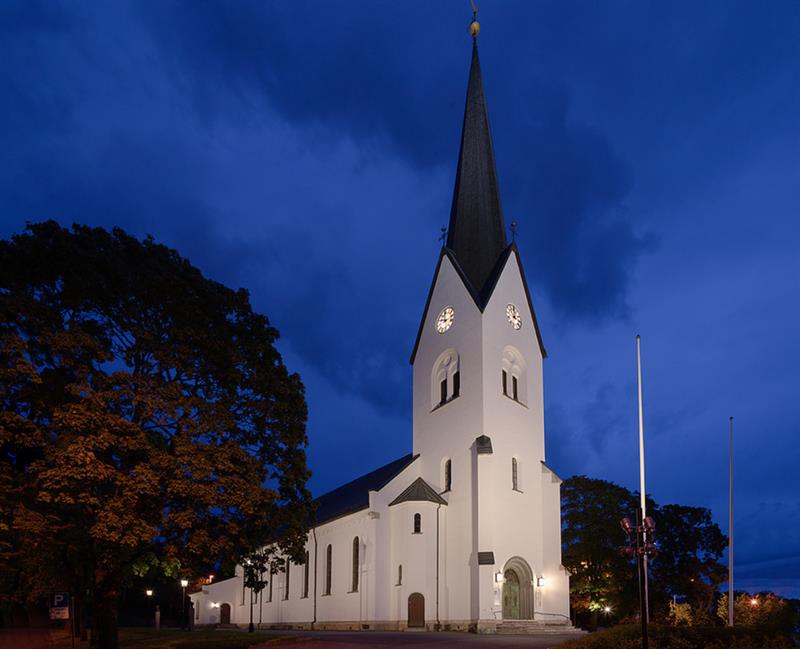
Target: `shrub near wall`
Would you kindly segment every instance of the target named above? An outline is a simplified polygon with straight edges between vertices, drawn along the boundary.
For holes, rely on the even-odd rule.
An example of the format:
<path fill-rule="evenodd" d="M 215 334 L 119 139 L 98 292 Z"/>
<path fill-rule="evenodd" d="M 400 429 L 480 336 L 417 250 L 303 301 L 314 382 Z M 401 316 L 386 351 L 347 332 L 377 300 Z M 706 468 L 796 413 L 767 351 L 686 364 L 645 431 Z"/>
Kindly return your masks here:
<path fill-rule="evenodd" d="M 650 649 L 795 649 L 795 645 L 789 636 L 747 627 L 736 627 L 732 629 L 725 627 L 672 627 L 651 625 L 649 631 Z M 639 625 L 625 625 L 594 633 L 579 639 L 559 645 L 559 649 L 641 649 L 641 629 Z"/>

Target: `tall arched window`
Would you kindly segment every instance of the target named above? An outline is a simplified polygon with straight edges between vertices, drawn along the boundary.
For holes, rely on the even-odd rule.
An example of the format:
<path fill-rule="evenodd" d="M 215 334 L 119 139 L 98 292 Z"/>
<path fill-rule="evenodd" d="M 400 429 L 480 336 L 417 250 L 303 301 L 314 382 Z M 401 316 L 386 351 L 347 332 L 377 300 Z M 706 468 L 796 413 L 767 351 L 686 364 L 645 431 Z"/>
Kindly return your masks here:
<path fill-rule="evenodd" d="M 453 349 L 448 349 L 439 356 L 433 368 L 431 379 L 431 408 L 433 409 L 444 404 L 460 395 L 460 376 L 459 357 L 457 352 Z"/>
<path fill-rule="evenodd" d="M 398 571 L 397 584 L 395 584 L 399 586 L 402 585 L 402 564 L 398 564 Z"/>
<path fill-rule="evenodd" d="M 304 557 L 303 587 L 302 596 L 303 598 L 307 598 L 309 594 L 309 553 L 310 552 L 306 551 Z"/>
<path fill-rule="evenodd" d="M 289 598 L 290 576 L 290 560 L 287 556 L 285 563 L 285 587 L 283 600 L 288 600 Z"/>
<path fill-rule="evenodd" d="M 444 490 L 446 492 L 451 490 L 452 484 L 452 463 L 450 459 L 447 459 L 444 464 L 444 474 L 443 478 Z"/>
<path fill-rule="evenodd" d="M 503 394 L 524 405 L 527 401 L 526 368 L 524 360 L 520 352 L 514 347 L 509 346 L 504 349 L 501 365 L 501 384 Z"/>
<path fill-rule="evenodd" d="M 413 519 L 413 534 L 421 534 L 421 513 L 415 513 Z"/>
<path fill-rule="evenodd" d="M 355 537 L 353 540 L 352 549 L 352 571 L 351 592 L 357 592 L 359 585 L 359 552 L 360 546 L 359 537 Z"/>
<path fill-rule="evenodd" d="M 512 467 L 511 465 L 512 473 L 512 489 L 516 491 L 520 491 L 519 486 L 519 478 L 518 461 L 516 457 L 512 457 Z"/>
<path fill-rule="evenodd" d="M 324 595 L 331 595 L 332 569 L 332 545 L 328 544 L 326 551 L 326 558 L 325 567 L 326 571 L 325 576 L 325 588 Z"/>
<path fill-rule="evenodd" d="M 272 602 L 273 594 L 273 585 L 275 573 L 275 568 L 272 566 L 270 566 L 269 576 L 268 591 L 268 602 Z"/>

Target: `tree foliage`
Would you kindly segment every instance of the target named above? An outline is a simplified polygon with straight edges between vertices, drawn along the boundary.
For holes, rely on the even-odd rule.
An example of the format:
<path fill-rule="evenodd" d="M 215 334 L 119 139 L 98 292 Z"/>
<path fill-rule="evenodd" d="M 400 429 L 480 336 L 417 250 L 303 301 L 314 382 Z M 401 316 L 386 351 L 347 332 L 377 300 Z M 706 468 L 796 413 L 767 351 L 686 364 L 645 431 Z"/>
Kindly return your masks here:
<path fill-rule="evenodd" d="M 101 646 L 116 647 L 116 597 L 127 576 L 156 567 L 176 575 L 202 570 L 225 557 L 239 557 L 280 536 L 279 550 L 300 558 L 308 512 L 304 389 L 298 376 L 288 372 L 274 346 L 278 334 L 265 317 L 253 312 L 246 290 L 235 291 L 208 279 L 178 253 L 148 238 L 140 242 L 122 231 L 76 226 L 65 230 L 52 221 L 33 225 L 0 246 L 0 552 L 0 587 L 5 596 L 35 595 L 50 587 L 67 587 L 77 593 L 90 592 Z"/>
<path fill-rule="evenodd" d="M 615 619 L 630 619 L 638 614 L 639 600 L 636 564 L 619 552 L 627 540 L 619 522 L 624 516 L 634 520 L 639 504 L 639 495 L 613 483 L 583 476 L 566 479 L 562 485 L 563 563 L 570 571 L 571 606 L 589 624 L 597 624 L 597 613 L 609 605 Z M 727 545 L 727 539 L 713 521 L 708 509 L 678 505 L 658 505 L 648 497 L 647 512 L 655 521 L 657 556 L 649 561 L 649 588 L 651 618 L 668 620 L 672 596 L 678 595 L 691 605 L 694 615 L 699 619 L 711 613 L 717 585 L 726 578 L 725 568 L 718 561 Z"/>

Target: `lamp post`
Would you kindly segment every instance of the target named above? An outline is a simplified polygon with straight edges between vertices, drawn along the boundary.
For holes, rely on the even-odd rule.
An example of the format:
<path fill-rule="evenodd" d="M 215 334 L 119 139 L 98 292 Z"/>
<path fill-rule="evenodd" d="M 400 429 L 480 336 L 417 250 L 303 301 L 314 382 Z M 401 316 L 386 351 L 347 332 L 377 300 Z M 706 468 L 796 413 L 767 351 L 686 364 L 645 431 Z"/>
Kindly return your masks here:
<path fill-rule="evenodd" d="M 185 592 L 188 585 L 188 580 L 184 578 L 180 580 L 180 584 L 182 589 L 181 608 L 181 629 L 186 629 L 185 604 Z"/>
<path fill-rule="evenodd" d="M 636 557 L 639 583 L 640 609 L 640 615 L 642 627 L 642 649 L 648 649 L 649 643 L 647 628 L 648 624 L 648 613 L 646 585 L 646 561 L 648 557 L 654 557 L 657 553 L 657 548 L 653 542 L 654 538 L 655 526 L 652 518 L 646 517 L 642 520 L 642 510 L 637 508 L 637 518 L 635 527 L 628 518 L 623 518 L 619 523 L 626 534 L 628 543 L 623 549 L 623 554 L 631 558 Z"/>

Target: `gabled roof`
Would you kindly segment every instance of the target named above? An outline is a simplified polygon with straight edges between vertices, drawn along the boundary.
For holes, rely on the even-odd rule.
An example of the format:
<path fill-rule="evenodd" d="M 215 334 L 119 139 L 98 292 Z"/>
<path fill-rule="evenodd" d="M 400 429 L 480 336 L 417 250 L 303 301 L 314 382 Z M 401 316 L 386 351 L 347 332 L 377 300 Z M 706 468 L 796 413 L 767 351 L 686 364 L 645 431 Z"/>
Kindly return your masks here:
<path fill-rule="evenodd" d="M 315 525 L 319 525 L 349 514 L 365 509 L 369 506 L 369 491 L 379 491 L 383 487 L 416 459 L 418 455 L 408 454 L 400 458 L 318 497 L 315 501 L 317 506 L 316 510 Z"/>
<path fill-rule="evenodd" d="M 477 47 L 477 40 L 473 40 L 472 55 L 460 147 L 447 240 L 447 246 L 459 261 L 460 266 L 474 288 L 480 293 L 507 244 L 504 221 L 501 206 L 495 160 Z"/>
<path fill-rule="evenodd" d="M 543 358 L 547 358 L 547 353 L 543 343 L 538 323 L 531 298 L 520 255 L 516 243 L 512 243 L 502 253 L 480 293 L 476 291 L 460 266 L 452 251 L 444 246 L 441 251 L 429 290 L 415 342 L 410 359 L 410 364 L 414 363 L 433 294 L 440 271 L 443 259 L 447 256 L 479 310 L 483 312 L 491 298 L 498 281 L 511 255 L 515 254 L 526 298 L 532 317 L 535 335 Z"/>
<path fill-rule="evenodd" d="M 389 507 L 403 502 L 414 501 L 427 501 L 446 505 L 447 503 L 425 480 L 420 477 L 413 482 L 391 502 Z"/>

